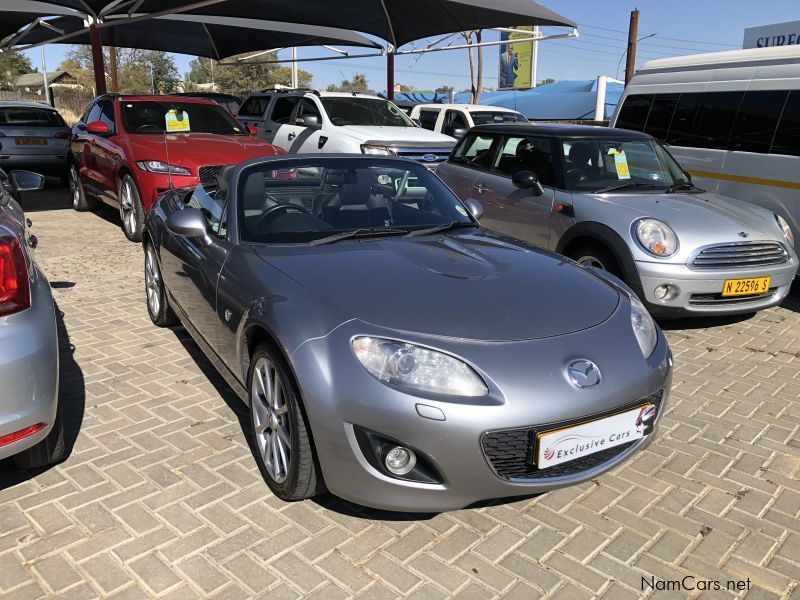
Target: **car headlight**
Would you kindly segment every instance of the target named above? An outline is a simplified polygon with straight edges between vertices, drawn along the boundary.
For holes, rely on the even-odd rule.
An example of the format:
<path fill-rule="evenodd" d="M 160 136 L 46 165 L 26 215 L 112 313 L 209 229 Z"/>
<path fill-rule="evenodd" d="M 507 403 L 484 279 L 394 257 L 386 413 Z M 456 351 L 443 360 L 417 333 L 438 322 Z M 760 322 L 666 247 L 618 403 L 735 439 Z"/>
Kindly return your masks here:
<path fill-rule="evenodd" d="M 147 161 L 139 161 L 135 164 L 141 169 L 148 172 L 161 174 L 184 175 L 190 176 L 191 172 L 186 168 L 170 164 L 160 161 L 149 160 Z"/>
<path fill-rule="evenodd" d="M 411 344 L 388 339 L 368 337 L 357 337 L 352 342 L 352 349 L 356 357 L 368 372 L 381 382 L 415 390 L 458 396 L 474 397 L 488 395 L 488 388 L 478 374 L 467 364 L 447 354 Z"/>
<path fill-rule="evenodd" d="M 637 297 L 631 295 L 631 325 L 636 338 L 644 358 L 649 358 L 655 349 L 658 337 L 655 323 L 645 307 Z"/>
<path fill-rule="evenodd" d="M 794 239 L 793 234 L 791 228 L 785 219 L 777 214 L 773 214 L 776 220 L 783 232 L 784 236 L 791 246 L 794 246 Z"/>
<path fill-rule="evenodd" d="M 367 144 L 362 144 L 361 149 L 363 154 L 374 155 L 392 155 L 393 153 L 391 149 L 386 146 Z"/>
<path fill-rule="evenodd" d="M 634 226 L 634 229 L 636 237 L 641 246 L 649 253 L 655 256 L 662 257 L 666 257 L 674 254 L 677 249 L 678 241 L 676 234 L 669 226 L 659 220 L 648 218 L 637 221 Z"/>

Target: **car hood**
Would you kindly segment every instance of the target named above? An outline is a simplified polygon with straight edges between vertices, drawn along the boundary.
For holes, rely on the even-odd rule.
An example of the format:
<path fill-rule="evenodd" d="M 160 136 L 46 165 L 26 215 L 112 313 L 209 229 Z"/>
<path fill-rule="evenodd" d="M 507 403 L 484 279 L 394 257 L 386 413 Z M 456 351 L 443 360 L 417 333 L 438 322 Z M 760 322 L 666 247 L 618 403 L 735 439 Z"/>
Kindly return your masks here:
<path fill-rule="evenodd" d="M 600 324 L 612 315 L 619 303 L 619 291 L 595 275 L 554 254 L 513 243 L 503 238 L 477 233 L 419 238 L 388 238 L 346 241 L 324 246 L 261 246 L 256 250 L 262 258 L 306 288 L 363 322 L 399 331 L 485 341 L 529 340 L 572 333 Z"/>
<path fill-rule="evenodd" d="M 580 201 L 576 201 L 577 212 L 588 217 L 595 213 L 593 220 L 605 214 L 604 221 L 614 214 L 613 206 L 625 209 L 626 215 L 617 215 L 626 226 L 639 217 L 651 217 L 664 221 L 677 233 L 680 249 L 670 262 L 683 262 L 699 247 L 722 243 L 771 240 L 779 242 L 789 247 L 771 211 L 746 202 L 712 193 L 705 192 L 696 194 L 677 193 L 673 194 L 633 194 L 627 193 L 586 195 L 592 201 L 581 209 Z"/>
<path fill-rule="evenodd" d="M 136 160 L 159 160 L 166 161 L 169 155 L 169 162 L 175 165 L 190 167 L 197 165 L 233 164 L 254 158 L 274 155 L 282 152 L 272 145 L 252 136 L 233 136 L 193 133 L 194 134 L 142 135 L 131 135 L 129 139 L 134 147 Z"/>
<path fill-rule="evenodd" d="M 400 144 L 406 144 L 410 146 L 415 146 L 445 148 L 452 148 L 457 140 L 449 136 L 418 127 L 359 126 L 347 125 L 340 128 L 348 135 L 360 139 L 364 142 L 381 142 L 395 145 Z"/>

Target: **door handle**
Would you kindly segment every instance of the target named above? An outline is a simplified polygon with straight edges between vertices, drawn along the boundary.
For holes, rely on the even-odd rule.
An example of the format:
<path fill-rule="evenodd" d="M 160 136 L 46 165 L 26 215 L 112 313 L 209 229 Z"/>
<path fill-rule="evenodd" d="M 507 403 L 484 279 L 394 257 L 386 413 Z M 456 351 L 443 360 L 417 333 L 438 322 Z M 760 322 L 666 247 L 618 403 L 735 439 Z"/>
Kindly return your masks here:
<path fill-rule="evenodd" d="M 288 134 L 288 140 L 290 141 L 294 139 L 295 139 L 296 135 L 294 132 L 292 132 Z"/>
<path fill-rule="evenodd" d="M 28 236 L 28 244 L 30 248 L 35 249 L 38 245 L 38 237 L 32 234 Z"/>
<path fill-rule="evenodd" d="M 477 185 L 473 185 L 473 188 L 480 194 L 485 193 L 483 192 L 492 191 L 488 187 L 481 185 L 483 184 L 479 184 Z"/>

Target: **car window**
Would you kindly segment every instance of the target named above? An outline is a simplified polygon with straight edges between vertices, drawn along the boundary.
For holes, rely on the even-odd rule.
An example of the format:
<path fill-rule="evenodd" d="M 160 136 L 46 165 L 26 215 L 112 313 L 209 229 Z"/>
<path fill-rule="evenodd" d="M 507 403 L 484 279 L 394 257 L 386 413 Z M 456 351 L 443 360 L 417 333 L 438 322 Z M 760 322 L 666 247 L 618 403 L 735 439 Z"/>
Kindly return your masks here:
<path fill-rule="evenodd" d="M 551 141 L 547 138 L 523 136 L 510 136 L 505 139 L 492 167 L 493 172 L 511 177 L 516 173 L 522 171 L 533 171 L 542 185 L 552 187 L 556 185 L 552 157 L 552 148 Z"/>
<path fill-rule="evenodd" d="M 97 121 L 100 119 L 101 110 L 101 106 L 99 102 L 91 106 L 84 119 L 84 123 L 88 124 L 89 123 Z"/>
<path fill-rule="evenodd" d="M 638 131 L 644 131 L 650 109 L 653 99 L 653 95 L 630 95 L 625 100 L 616 121 L 616 127 Z"/>
<path fill-rule="evenodd" d="M 707 92 L 703 97 L 695 121 L 695 142 L 694 147 L 714 149 L 726 149 L 730 146 L 732 128 L 735 118 L 745 92 Z"/>
<path fill-rule="evenodd" d="M 505 123 L 528 123 L 527 119 L 519 113 L 513 112 L 476 110 L 469 111 L 475 126 L 488 124 Z"/>
<path fill-rule="evenodd" d="M 419 120 L 420 126 L 426 129 L 434 131 L 438 117 L 441 111 L 440 109 L 421 109 L 419 115 Z"/>
<path fill-rule="evenodd" d="M 788 155 L 793 156 L 800 156 L 800 90 L 792 90 L 784 107 L 771 149 L 771 153 Z"/>
<path fill-rule="evenodd" d="M 244 104 L 239 108 L 238 113 L 239 116 L 260 118 L 263 117 L 271 100 L 271 96 L 253 96 L 246 100 Z"/>
<path fill-rule="evenodd" d="M 654 97 L 649 113 L 644 130 L 646 133 L 662 141 L 666 139 L 680 95 L 678 94 L 659 94 Z"/>
<path fill-rule="evenodd" d="M 495 148 L 499 142 L 499 138 L 491 135 L 468 134 L 456 148 L 451 159 L 452 162 L 466 165 L 483 170 L 487 170 L 491 167 L 495 153 Z"/>
<path fill-rule="evenodd" d="M 778 123 L 782 111 L 787 99 L 788 91 L 751 91 L 744 94 L 733 128 L 731 150 L 765 153 L 769 151 Z"/>
<path fill-rule="evenodd" d="M 241 126 L 226 110 L 216 103 L 195 102 L 143 101 L 124 101 L 120 103 L 122 122 L 126 132 L 134 134 L 162 134 L 166 132 L 180 134 L 248 135 Z"/>
<path fill-rule="evenodd" d="M 261 163 L 247 168 L 239 177 L 236 200 L 242 241 L 259 243 L 305 243 L 337 233 L 363 229 L 385 228 L 409 232 L 455 221 L 473 224 L 465 207 L 443 182 L 422 165 L 405 161 L 381 159 L 325 159 L 304 157 L 283 163 Z"/>
<path fill-rule="evenodd" d="M 681 94 L 681 95 L 675 110 L 667 136 L 667 142 L 672 145 L 692 147 L 696 145 L 697 137 L 695 130 L 695 120 L 700 104 L 701 93 L 693 94 Z"/>
<path fill-rule="evenodd" d="M 99 103 L 100 107 L 99 121 L 106 124 L 111 132 L 114 132 L 116 128 L 115 124 L 114 107 L 112 102 L 108 101 L 103 101 Z"/>
<path fill-rule="evenodd" d="M 186 206 L 198 209 L 204 215 L 210 231 L 217 237 L 224 237 L 227 233 L 226 202 L 227 194 L 223 191 L 211 186 L 207 189 L 202 185 L 195 188 L 186 202 Z"/>
<path fill-rule="evenodd" d="M 296 116 L 295 118 L 298 119 L 303 116 L 308 115 L 315 116 L 321 121 L 321 114 L 319 109 L 314 101 L 308 98 L 302 98 L 298 105 Z"/>
<path fill-rule="evenodd" d="M 331 122 L 337 126 L 359 125 L 366 126 L 411 127 L 415 126 L 408 116 L 398 107 L 385 99 L 348 96 L 343 97 L 337 96 L 322 97 L 321 102 Z"/>
<path fill-rule="evenodd" d="M 16 107 L 0 107 L 0 127 L 65 127 L 66 125 L 59 113 L 51 109 L 32 107 L 14 106 Z"/>
<path fill-rule="evenodd" d="M 453 135 L 456 129 L 469 129 L 469 126 L 464 115 L 461 111 L 449 109 L 445 114 L 443 129 L 443 133 L 446 135 Z"/>
<path fill-rule="evenodd" d="M 301 98 L 297 96 L 291 96 L 289 97 L 281 97 L 277 99 L 271 113 L 270 121 L 280 124 L 289 124 L 295 107 Z"/>

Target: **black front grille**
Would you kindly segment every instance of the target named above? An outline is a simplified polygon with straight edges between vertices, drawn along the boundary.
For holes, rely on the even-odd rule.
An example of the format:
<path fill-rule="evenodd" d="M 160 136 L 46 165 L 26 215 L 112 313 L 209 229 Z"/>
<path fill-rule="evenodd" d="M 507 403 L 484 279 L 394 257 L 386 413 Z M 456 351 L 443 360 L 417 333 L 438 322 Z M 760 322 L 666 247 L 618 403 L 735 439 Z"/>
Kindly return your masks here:
<path fill-rule="evenodd" d="M 204 185 L 215 185 L 217 182 L 217 177 L 227 165 L 215 165 L 211 166 L 203 166 L 199 168 L 199 174 L 200 182 Z"/>
<path fill-rule="evenodd" d="M 784 263 L 791 257 L 785 247 L 778 242 L 766 241 L 757 241 L 755 242 L 744 242 L 714 245 L 701 250 L 691 261 L 691 266 L 696 269 L 720 269 L 741 268 L 765 266 Z"/>
<path fill-rule="evenodd" d="M 584 423 L 589 419 L 576 420 L 537 426 L 531 426 L 509 430 L 493 431 L 484 434 L 481 441 L 484 453 L 492 468 L 498 476 L 504 479 L 534 481 L 576 474 L 601 465 L 615 458 L 640 441 L 636 440 L 570 461 L 542 469 L 537 468 L 528 461 L 532 451 L 532 443 L 537 433 Z M 655 404 L 660 412 L 664 391 L 660 391 L 629 406 L 593 416 L 591 420 L 601 418 L 648 403 Z"/>

